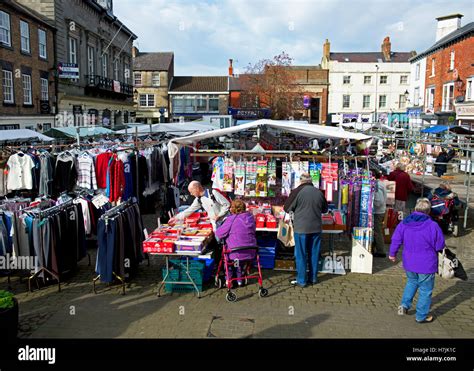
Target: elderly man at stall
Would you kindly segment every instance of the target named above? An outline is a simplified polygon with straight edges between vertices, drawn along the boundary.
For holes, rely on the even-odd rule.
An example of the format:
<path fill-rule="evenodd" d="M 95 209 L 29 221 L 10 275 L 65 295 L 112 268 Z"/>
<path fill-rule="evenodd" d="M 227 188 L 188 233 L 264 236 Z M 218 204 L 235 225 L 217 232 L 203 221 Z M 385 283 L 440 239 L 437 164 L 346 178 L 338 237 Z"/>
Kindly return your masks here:
<path fill-rule="evenodd" d="M 185 210 L 179 213 L 168 221 L 170 225 L 172 225 L 179 221 L 182 222 L 193 213 L 203 208 L 207 213 L 213 226 L 214 232 L 217 226 L 221 224 L 225 218 L 229 214 L 230 204 L 231 206 L 229 199 L 216 189 L 210 191 L 204 188 L 200 182 L 196 181 L 192 181 L 188 186 L 188 190 L 195 198 L 192 204 Z"/>

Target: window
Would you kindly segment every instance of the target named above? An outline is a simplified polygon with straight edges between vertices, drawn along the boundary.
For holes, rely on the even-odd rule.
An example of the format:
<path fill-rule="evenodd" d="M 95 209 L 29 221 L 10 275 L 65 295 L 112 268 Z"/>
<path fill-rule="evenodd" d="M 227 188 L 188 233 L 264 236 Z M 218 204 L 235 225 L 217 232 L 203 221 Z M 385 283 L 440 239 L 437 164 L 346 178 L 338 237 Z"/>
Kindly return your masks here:
<path fill-rule="evenodd" d="M 416 87 L 414 90 L 414 104 L 415 106 L 419 106 L 420 100 L 420 91 L 419 87 Z"/>
<path fill-rule="evenodd" d="M 29 27 L 28 23 L 24 21 L 20 21 L 21 44 L 21 51 L 23 52 L 30 53 L 30 44 Z"/>
<path fill-rule="evenodd" d="M 48 79 L 42 78 L 40 79 L 41 85 L 41 100 L 45 101 L 49 101 L 48 86 Z"/>
<path fill-rule="evenodd" d="M 219 97 L 216 95 L 210 95 L 209 98 L 209 112 L 219 112 Z"/>
<path fill-rule="evenodd" d="M 379 98 L 379 108 L 385 108 L 386 106 L 386 102 L 387 98 L 386 95 L 380 95 Z"/>
<path fill-rule="evenodd" d="M 443 96 L 442 107 L 442 111 L 453 111 L 454 107 L 453 108 L 454 92 L 454 83 L 448 83 L 443 86 Z"/>
<path fill-rule="evenodd" d="M 23 95 L 24 99 L 23 100 L 25 105 L 31 105 L 32 103 L 32 93 L 31 80 L 31 76 L 26 74 L 22 74 L 23 91 Z"/>
<path fill-rule="evenodd" d="M 160 76 L 159 72 L 153 72 L 152 79 L 152 86 L 160 86 Z"/>
<path fill-rule="evenodd" d="M 46 59 L 47 57 L 47 46 L 46 35 L 46 31 L 41 29 L 38 29 L 38 33 L 39 51 L 39 56 L 42 58 Z"/>
<path fill-rule="evenodd" d="M 135 72 L 134 75 L 134 85 L 137 86 L 141 86 L 142 84 L 142 76 L 141 72 Z"/>
<path fill-rule="evenodd" d="M 104 77 L 108 77 L 108 54 L 103 54 L 102 59 L 102 76 Z"/>
<path fill-rule="evenodd" d="M 343 76 L 343 84 L 350 84 L 350 82 L 351 76 Z"/>
<path fill-rule="evenodd" d="M 419 80 L 420 78 L 420 63 L 417 63 L 415 69 L 416 67 L 415 72 L 415 80 Z"/>
<path fill-rule="evenodd" d="M 0 130 L 16 130 L 20 128 L 19 125 L 20 124 L 13 124 L 11 125 L 0 125 Z"/>
<path fill-rule="evenodd" d="M 13 76 L 12 71 L 2 70 L 2 75 L 3 97 L 3 102 L 6 103 L 14 103 L 14 95 L 13 80 Z"/>
<path fill-rule="evenodd" d="M 454 70 L 455 54 L 454 50 L 453 52 L 452 50 L 450 53 L 450 71 Z"/>
<path fill-rule="evenodd" d="M 69 39 L 69 63 L 77 64 L 77 40 L 71 37 Z"/>
<path fill-rule="evenodd" d="M 43 123 L 42 126 L 42 131 L 45 132 L 51 129 L 51 123 Z"/>
<path fill-rule="evenodd" d="M 435 58 L 432 58 L 431 67 L 431 77 L 434 76 L 435 76 Z"/>
<path fill-rule="evenodd" d="M 201 112 L 206 112 L 207 110 L 207 101 L 206 96 L 196 97 L 196 111 Z"/>
<path fill-rule="evenodd" d="M 401 75 L 400 78 L 400 84 L 407 84 L 408 82 L 408 76 L 406 75 Z"/>
<path fill-rule="evenodd" d="M 343 95 L 343 108 L 349 108 L 350 106 L 350 95 Z"/>
<path fill-rule="evenodd" d="M 119 79 L 119 61 L 116 59 L 114 62 L 114 78 L 117 82 Z"/>
<path fill-rule="evenodd" d="M 434 88 L 429 88 L 427 89 L 426 104 L 426 108 L 432 110 L 433 110 L 434 106 L 434 100 L 435 92 L 435 88 L 433 87 Z"/>
<path fill-rule="evenodd" d="M 94 75 L 95 69 L 95 52 L 94 47 L 90 46 L 87 47 L 88 65 L 88 74 L 90 75 Z"/>
<path fill-rule="evenodd" d="M 380 84 L 387 84 L 387 77 L 386 75 L 382 75 L 381 77 L 380 75 Z"/>
<path fill-rule="evenodd" d="M 472 79 L 468 79 L 466 83 L 466 100 L 474 100 L 474 96 L 473 85 L 474 78 L 470 78 Z"/>
<path fill-rule="evenodd" d="M 366 108 L 364 109 L 370 108 L 370 95 L 364 95 L 363 98 L 363 108 Z"/>
<path fill-rule="evenodd" d="M 10 27 L 10 16 L 7 12 L 0 11 L 0 44 L 6 45 L 7 46 L 11 46 Z"/>
<path fill-rule="evenodd" d="M 364 84 L 371 84 L 371 76 L 364 76 Z"/>
<path fill-rule="evenodd" d="M 155 105 L 155 98 L 153 94 L 140 94 L 139 99 L 139 103 L 141 107 L 154 107 Z"/>
<path fill-rule="evenodd" d="M 406 98 L 404 94 L 400 94 L 402 95 L 399 95 L 399 109 L 403 109 L 406 108 Z"/>

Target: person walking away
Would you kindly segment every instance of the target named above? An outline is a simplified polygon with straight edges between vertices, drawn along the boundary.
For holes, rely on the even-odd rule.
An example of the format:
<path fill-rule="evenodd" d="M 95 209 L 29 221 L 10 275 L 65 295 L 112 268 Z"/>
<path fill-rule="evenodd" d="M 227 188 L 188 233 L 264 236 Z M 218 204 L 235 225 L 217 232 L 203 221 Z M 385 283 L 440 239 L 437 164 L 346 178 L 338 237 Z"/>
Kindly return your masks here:
<path fill-rule="evenodd" d="M 421 198 L 417 200 L 414 212 L 399 223 L 394 232 L 390 248 L 389 258 L 392 262 L 396 263 L 396 256 L 402 244 L 404 246 L 402 254 L 403 267 L 406 272 L 407 281 L 398 311 L 399 316 L 407 314 L 412 305 L 413 299 L 417 292 L 419 296 L 416 308 L 416 322 L 421 323 L 433 322 L 434 317 L 429 314 L 432 294 L 434 288 L 435 274 L 438 270 L 438 252 L 442 251 L 445 245 L 445 241 L 443 233 L 437 223 L 430 218 L 431 204 L 428 198 Z"/>
<path fill-rule="evenodd" d="M 386 209 L 387 197 L 387 193 L 385 185 L 381 180 L 382 173 L 376 169 L 375 173 L 376 183 L 374 201 L 374 239 L 372 247 L 373 247 L 373 257 L 386 257 L 383 230 L 383 225 Z"/>
<path fill-rule="evenodd" d="M 293 229 L 294 227 L 295 249 L 295 256 L 297 276 L 296 280 L 292 280 L 290 284 L 305 287 L 308 283 L 313 284 L 317 284 L 318 265 L 321 241 L 322 223 L 322 213 L 328 212 L 328 205 L 323 193 L 318 189 L 313 186 L 311 176 L 307 173 L 303 173 L 300 178 L 301 184 L 291 192 L 284 206 L 284 210 L 288 213 L 293 212 L 294 216 Z M 308 264 L 309 262 L 309 278 L 306 276 Z"/>
<path fill-rule="evenodd" d="M 404 217 L 407 215 L 406 202 L 410 193 L 415 189 L 411 181 L 410 177 L 405 171 L 405 167 L 402 163 L 398 163 L 395 170 L 389 174 L 390 175 L 386 178 L 390 181 L 395 181 L 396 185 L 395 194 L 395 210 L 402 212 Z"/>
<path fill-rule="evenodd" d="M 436 172 L 438 177 L 440 177 L 446 173 L 447 169 L 448 155 L 447 153 L 443 148 L 440 153 L 438 155 L 435 161 L 435 170 Z M 441 163 L 442 164 L 437 164 L 437 163 Z"/>
<path fill-rule="evenodd" d="M 230 209 L 232 215 L 228 216 L 221 226 L 217 228 L 216 235 L 220 240 L 224 240 L 228 251 L 238 248 L 247 247 L 251 248 L 257 246 L 256 233 L 256 225 L 254 216 L 250 213 L 246 211 L 246 206 L 243 201 L 237 199 L 232 202 Z M 238 263 L 231 266 L 237 279 L 242 277 L 242 269 L 246 264 L 250 264 L 255 258 L 256 254 L 256 250 L 243 250 L 229 254 L 229 259 Z M 242 287 L 242 280 L 238 279 L 237 284 Z"/>

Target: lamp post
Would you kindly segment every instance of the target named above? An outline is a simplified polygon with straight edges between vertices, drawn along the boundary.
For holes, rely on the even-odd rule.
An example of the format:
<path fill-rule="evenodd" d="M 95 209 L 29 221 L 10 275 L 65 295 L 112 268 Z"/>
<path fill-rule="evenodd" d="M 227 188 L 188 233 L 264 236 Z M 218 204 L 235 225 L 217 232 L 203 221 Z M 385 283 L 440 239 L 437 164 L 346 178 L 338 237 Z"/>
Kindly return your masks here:
<path fill-rule="evenodd" d="M 375 118 L 374 118 L 377 123 L 378 121 L 377 112 L 378 98 L 377 100 L 378 95 L 377 91 L 378 83 L 378 71 L 379 67 L 376 63 L 375 68 L 376 66 L 375 85 Z"/>

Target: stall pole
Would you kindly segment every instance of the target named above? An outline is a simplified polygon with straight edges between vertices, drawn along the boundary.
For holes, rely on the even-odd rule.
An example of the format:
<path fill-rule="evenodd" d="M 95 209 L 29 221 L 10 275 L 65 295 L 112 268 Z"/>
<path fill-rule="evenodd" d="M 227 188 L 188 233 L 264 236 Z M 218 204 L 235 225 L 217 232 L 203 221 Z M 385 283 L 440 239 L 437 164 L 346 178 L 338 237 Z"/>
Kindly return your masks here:
<path fill-rule="evenodd" d="M 425 180 L 426 166 L 426 156 L 424 156 L 423 161 L 423 169 L 422 180 L 421 193 L 421 197 L 424 197 L 424 184 Z"/>
<path fill-rule="evenodd" d="M 463 228 L 466 229 L 467 227 L 467 223 L 469 207 L 470 194 L 471 176 L 471 171 L 473 152 L 469 150 L 469 142 L 468 145 L 469 157 L 466 163 L 466 171 L 468 171 L 467 177 L 468 177 L 467 181 L 466 198 L 466 203 L 464 215 L 464 219 Z"/>
<path fill-rule="evenodd" d="M 76 129 L 77 135 L 76 137 L 77 141 L 77 145 L 80 146 L 80 129 L 78 126 Z"/>

